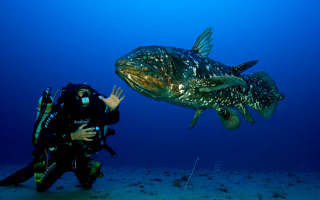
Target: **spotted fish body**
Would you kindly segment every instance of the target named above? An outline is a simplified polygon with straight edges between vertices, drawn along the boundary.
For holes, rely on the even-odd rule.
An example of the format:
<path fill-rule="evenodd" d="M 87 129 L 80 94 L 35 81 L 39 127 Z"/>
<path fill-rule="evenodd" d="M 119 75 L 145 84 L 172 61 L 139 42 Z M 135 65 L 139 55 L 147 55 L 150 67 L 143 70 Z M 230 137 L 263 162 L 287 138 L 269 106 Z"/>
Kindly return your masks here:
<path fill-rule="evenodd" d="M 280 93 L 275 83 L 269 75 L 265 72 L 258 72 L 251 75 L 241 75 L 241 73 L 256 64 L 259 61 L 251 61 L 235 66 L 230 67 L 207 57 L 212 47 L 211 41 L 212 29 L 208 28 L 199 36 L 191 51 L 175 47 L 153 46 L 140 47 L 116 60 L 116 73 L 132 88 L 138 92 L 148 97 L 183 107 L 194 109 L 196 113 L 190 125 L 190 130 L 195 125 L 203 111 L 207 109 L 215 109 L 224 127 L 231 130 L 240 127 L 240 117 L 235 109 L 237 109 L 247 122 L 251 123 L 255 123 L 246 106 L 247 105 L 256 110 L 267 120 L 275 111 L 279 101 L 284 98 L 283 93 Z"/>

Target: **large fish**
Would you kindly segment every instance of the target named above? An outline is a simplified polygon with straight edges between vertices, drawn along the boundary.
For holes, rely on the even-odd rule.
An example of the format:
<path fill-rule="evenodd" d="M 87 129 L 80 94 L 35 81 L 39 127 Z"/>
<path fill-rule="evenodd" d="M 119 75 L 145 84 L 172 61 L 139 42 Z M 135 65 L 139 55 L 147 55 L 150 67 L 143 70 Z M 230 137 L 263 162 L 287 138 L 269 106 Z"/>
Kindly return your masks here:
<path fill-rule="evenodd" d="M 258 72 L 251 75 L 240 75 L 245 71 L 257 63 L 257 60 L 251 61 L 235 66 L 227 66 L 208 57 L 212 46 L 211 42 L 212 28 L 210 27 L 203 32 L 197 39 L 192 49 L 188 50 L 173 47 L 157 46 L 146 46 L 140 47 L 125 55 L 116 60 L 116 66 L 115 71 L 120 78 L 133 89 L 145 96 L 157 100 L 192 109 L 196 111 L 195 115 L 189 127 L 191 129 L 195 125 L 203 111 L 207 109 L 212 109 L 216 110 L 223 126 L 230 130 L 240 127 L 240 118 L 236 109 L 240 112 L 244 119 L 250 123 L 255 123 L 246 105 L 256 110 L 263 118 L 268 119 L 275 111 L 280 100 L 284 99 L 284 94 L 280 93 L 273 79 L 265 72 Z"/>

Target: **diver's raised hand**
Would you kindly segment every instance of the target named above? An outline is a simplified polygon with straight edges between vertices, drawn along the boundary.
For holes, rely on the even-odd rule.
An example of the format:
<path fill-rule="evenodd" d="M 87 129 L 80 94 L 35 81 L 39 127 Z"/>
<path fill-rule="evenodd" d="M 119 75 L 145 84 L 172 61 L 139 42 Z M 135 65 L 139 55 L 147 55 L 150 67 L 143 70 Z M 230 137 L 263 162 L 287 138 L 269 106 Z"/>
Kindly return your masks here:
<path fill-rule="evenodd" d="M 79 140 L 92 141 L 94 140 L 89 138 L 96 136 L 96 132 L 91 130 L 93 130 L 96 128 L 90 128 L 82 129 L 88 124 L 84 124 L 82 125 L 75 131 L 71 133 L 71 140 Z"/>
<path fill-rule="evenodd" d="M 101 96 L 98 97 L 101 99 L 108 107 L 109 105 L 109 107 L 111 111 L 118 107 L 119 103 L 126 97 L 124 96 L 120 98 L 121 95 L 123 91 L 122 92 L 121 87 L 118 88 L 116 92 L 115 93 L 116 86 L 116 84 L 113 88 L 113 89 L 110 96 L 108 98 L 104 98 Z"/>

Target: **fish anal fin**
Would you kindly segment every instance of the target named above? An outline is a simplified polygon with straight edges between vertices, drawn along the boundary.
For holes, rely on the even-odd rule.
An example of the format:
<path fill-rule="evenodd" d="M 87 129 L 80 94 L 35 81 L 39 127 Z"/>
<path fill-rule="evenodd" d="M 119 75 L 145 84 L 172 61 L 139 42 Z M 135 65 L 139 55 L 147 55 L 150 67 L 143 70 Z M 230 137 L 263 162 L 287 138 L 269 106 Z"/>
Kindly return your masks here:
<path fill-rule="evenodd" d="M 230 67 L 233 72 L 237 75 L 241 75 L 239 74 L 245 71 L 255 65 L 258 61 L 259 60 L 252 60 L 254 61 L 250 61 L 240 64 L 241 65 L 232 66 Z"/>
<path fill-rule="evenodd" d="M 190 122 L 189 130 L 191 130 L 196 124 L 200 116 L 204 111 L 205 110 L 196 110 L 195 116 L 194 117 L 191 123 Z"/>
<path fill-rule="evenodd" d="M 235 104 L 235 108 L 238 110 L 239 110 L 240 113 L 244 119 L 248 122 L 252 124 L 256 123 L 255 122 L 248 109 L 245 105 L 241 104 L 237 104 L 236 106 Z"/>
<path fill-rule="evenodd" d="M 238 111 L 231 109 L 233 108 L 225 107 L 223 109 L 222 107 L 219 111 L 217 110 L 218 115 L 220 120 L 222 124 L 226 129 L 231 130 L 238 128 L 241 124 L 240 117 L 237 112 Z"/>
<path fill-rule="evenodd" d="M 221 76 L 219 77 L 215 77 L 208 79 L 191 79 L 189 86 L 193 88 L 195 88 L 199 89 L 200 92 L 205 92 L 216 91 L 222 89 L 228 88 L 229 87 L 238 85 L 242 86 L 246 88 L 247 86 L 247 84 L 243 79 L 232 76 Z"/>
<path fill-rule="evenodd" d="M 209 28 L 207 28 L 204 32 L 203 31 L 197 39 L 193 47 L 192 46 L 192 50 L 196 51 L 199 54 L 204 57 L 207 57 L 209 55 L 212 48 L 213 44 L 209 43 L 214 39 L 211 39 L 212 33 L 212 27 Z"/>

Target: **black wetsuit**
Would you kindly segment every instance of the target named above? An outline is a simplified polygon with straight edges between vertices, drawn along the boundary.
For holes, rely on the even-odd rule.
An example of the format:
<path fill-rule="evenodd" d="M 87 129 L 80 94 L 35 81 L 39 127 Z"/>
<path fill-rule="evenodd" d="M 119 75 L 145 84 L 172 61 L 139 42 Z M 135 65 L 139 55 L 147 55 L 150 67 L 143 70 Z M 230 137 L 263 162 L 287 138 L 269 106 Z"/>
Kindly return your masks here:
<path fill-rule="evenodd" d="M 84 188 L 91 188 L 92 184 L 93 176 L 89 175 L 91 169 L 88 165 L 88 163 L 91 159 L 86 153 L 79 143 L 81 141 L 72 141 L 70 134 L 76 130 L 83 124 L 87 124 L 89 125 L 83 128 L 98 127 L 103 130 L 104 126 L 116 123 L 119 121 L 119 113 L 118 109 L 105 113 L 105 107 L 99 107 L 91 105 L 87 108 L 79 108 L 66 111 L 60 110 L 48 116 L 42 124 L 42 128 L 38 138 L 36 146 L 38 151 L 48 150 L 50 148 L 55 148 L 56 150 L 50 152 L 51 157 L 49 160 L 48 166 L 42 178 L 42 182 L 37 184 L 37 191 L 41 192 L 46 190 L 51 187 L 53 183 L 63 175 L 66 171 L 73 171 Z M 9 177 L 0 182 L 0 185 L 8 185 L 17 184 L 25 181 L 32 177 L 33 173 L 33 163 L 30 163 L 27 167 L 22 169 Z M 100 146 L 98 145 L 93 145 L 93 147 Z"/>

